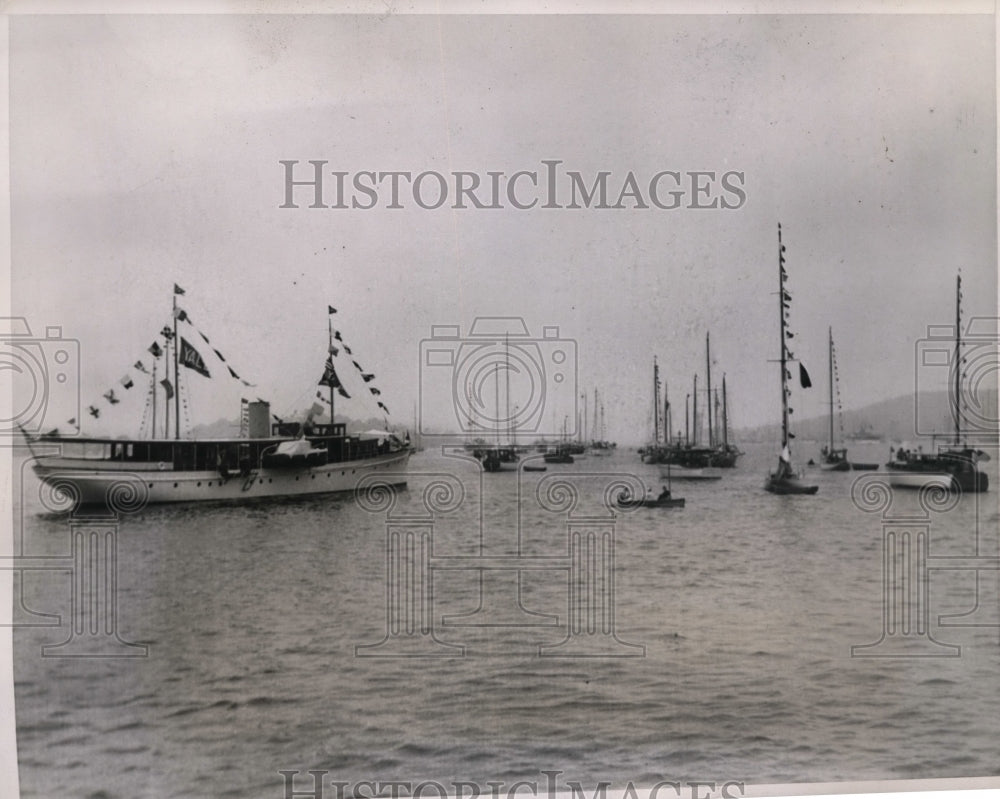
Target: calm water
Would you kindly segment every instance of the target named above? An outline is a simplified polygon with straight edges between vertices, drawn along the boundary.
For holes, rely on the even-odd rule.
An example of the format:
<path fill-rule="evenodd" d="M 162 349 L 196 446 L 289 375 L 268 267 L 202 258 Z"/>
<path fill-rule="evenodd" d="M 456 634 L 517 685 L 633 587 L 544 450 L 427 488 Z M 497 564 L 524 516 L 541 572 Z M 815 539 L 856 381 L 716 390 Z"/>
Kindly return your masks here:
<path fill-rule="evenodd" d="M 40 646 L 65 640 L 69 628 L 19 628 L 14 635 L 20 780 L 24 797 L 283 797 L 282 769 L 326 769 L 329 780 L 488 781 L 540 780 L 540 770 L 560 770 L 590 791 L 598 781 L 737 780 L 759 783 L 1000 775 L 1000 652 L 996 572 L 982 572 L 980 627 L 940 627 L 937 617 L 975 607 L 975 573 L 944 568 L 931 573 L 930 628 L 936 640 L 962 646 L 956 658 L 851 658 L 851 645 L 875 642 L 882 631 L 881 516 L 859 511 L 851 501 L 852 474 L 813 474 L 821 492 L 812 498 L 770 496 L 761 489 L 774 447 L 750 445 L 739 467 L 714 484 L 674 483 L 674 493 L 688 499 L 684 510 L 644 510 L 596 523 L 616 536 L 612 620 L 619 641 L 644 647 L 643 657 L 538 657 L 538 647 L 560 644 L 569 631 L 566 513 L 541 507 L 535 483 L 559 473 L 579 488 L 576 522 L 598 517 L 606 478 L 589 472 L 628 471 L 657 486 L 657 472 L 626 451 L 526 475 L 521 487 L 513 473 L 478 476 L 465 465 L 429 451 L 413 456 L 410 488 L 398 498 L 393 514 L 419 513 L 430 472 L 457 474 L 465 492 L 433 521 L 433 621 L 438 641 L 466 648 L 464 658 L 356 657 L 355 646 L 378 643 L 386 633 L 386 517 L 344 497 L 238 507 L 153 507 L 123 521 L 119 541 L 119 633 L 123 639 L 149 645 L 148 658 L 41 658 Z M 997 553 L 996 470 L 991 468 L 991 493 L 931 516 L 931 557 L 974 554 L 978 519 L 981 552 Z M 28 555 L 67 553 L 67 520 L 39 515 L 36 487 L 26 489 L 24 549 Z M 32 610 L 69 616 L 68 573 L 47 571 L 24 577 L 25 602 Z M 519 548 L 523 557 L 550 558 L 551 568 L 522 572 L 520 603 L 535 615 L 517 615 L 515 571 L 456 568 L 481 551 L 496 563 Z M 851 454 L 860 460 L 886 460 L 887 445 L 858 443 Z M 441 618 L 475 611 L 484 574 L 485 609 L 462 625 L 441 625 Z M 918 510 L 915 494 L 896 496 L 892 513 Z"/>

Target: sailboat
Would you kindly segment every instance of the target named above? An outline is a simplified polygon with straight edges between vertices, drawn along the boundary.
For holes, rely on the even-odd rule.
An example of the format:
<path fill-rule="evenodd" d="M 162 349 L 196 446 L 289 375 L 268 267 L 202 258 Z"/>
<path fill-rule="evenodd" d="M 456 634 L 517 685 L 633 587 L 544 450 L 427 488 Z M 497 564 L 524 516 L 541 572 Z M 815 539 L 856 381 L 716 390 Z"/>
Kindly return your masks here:
<path fill-rule="evenodd" d="M 616 446 L 614 442 L 607 442 L 606 437 L 604 414 L 604 406 L 600 399 L 598 389 L 594 389 L 594 404 L 593 427 L 591 433 L 592 438 L 588 454 L 596 456 L 607 456 L 611 455 L 613 450 Z"/>
<path fill-rule="evenodd" d="M 659 406 L 660 386 L 659 369 L 656 357 L 654 355 L 653 364 L 653 409 L 652 416 L 654 432 L 651 443 L 638 450 L 643 463 L 654 464 L 660 462 L 664 452 L 660 439 L 660 410 Z"/>
<path fill-rule="evenodd" d="M 664 433 L 666 446 L 661 453 L 659 470 L 661 475 L 669 480 L 673 479 L 684 480 L 719 480 L 723 476 L 720 467 L 712 465 L 712 457 L 714 450 L 707 448 L 698 448 L 687 443 L 683 447 L 678 440 L 675 446 L 670 446 L 669 433 L 671 426 L 669 415 L 670 402 L 665 396 L 665 405 L 664 414 L 665 418 Z M 697 376 L 695 376 L 695 390 L 697 394 Z"/>
<path fill-rule="evenodd" d="M 827 445 L 821 448 L 822 461 L 820 465 L 824 471 L 873 471 L 878 469 L 878 463 L 869 463 L 851 462 L 848 458 L 847 449 L 843 447 L 839 448 L 835 447 L 834 426 L 834 389 L 837 389 L 836 408 L 840 411 L 839 381 L 837 371 L 832 326 L 828 331 L 828 337 L 829 389 L 830 393 L 829 402 L 829 440 Z"/>
<path fill-rule="evenodd" d="M 723 381 L 723 396 L 722 403 L 723 421 L 720 429 L 718 416 L 720 408 L 718 389 L 713 392 L 711 382 L 711 362 L 710 335 L 706 332 L 706 410 L 704 416 L 707 421 L 708 435 L 706 444 L 699 445 L 698 386 L 697 375 L 694 376 L 694 389 L 693 398 L 694 402 L 693 425 L 689 425 L 692 434 L 681 439 L 679 433 L 675 440 L 671 440 L 668 425 L 664 437 L 664 446 L 659 454 L 658 463 L 672 465 L 677 479 L 721 479 L 721 468 L 733 468 L 742 452 L 728 441 L 728 412 L 726 406 L 725 377 Z"/>
<path fill-rule="evenodd" d="M 777 494 L 817 494 L 818 486 L 805 484 L 792 468 L 791 460 L 790 441 L 794 436 L 790 431 L 789 419 L 792 411 L 788 403 L 790 392 L 788 385 L 789 378 L 788 363 L 795 358 L 788 348 L 787 341 L 793 335 L 787 328 L 786 309 L 790 307 L 791 296 L 785 289 L 786 273 L 784 267 L 784 247 L 781 236 L 781 226 L 779 222 L 778 227 L 779 257 L 779 311 L 781 396 L 782 418 L 782 446 L 777 469 L 768 475 L 765 485 L 767 491 Z M 804 388 L 812 385 L 804 368 L 800 362 L 800 379 Z"/>
<path fill-rule="evenodd" d="M 568 441 L 568 419 L 564 417 L 561 442 L 555 446 L 547 448 L 543 457 L 544 463 L 561 464 L 570 464 L 574 463 L 574 456 L 569 452 Z"/>
<path fill-rule="evenodd" d="M 726 377 L 723 373 L 722 390 L 722 443 L 715 456 L 715 465 L 725 468 L 730 468 L 735 467 L 738 458 L 744 454 L 738 447 L 729 442 L 728 436 L 729 432 L 728 411 L 726 384 Z"/>
<path fill-rule="evenodd" d="M 937 486 L 946 490 L 977 493 L 988 491 L 988 475 L 979 469 L 978 462 L 990 460 L 988 453 L 971 447 L 963 440 L 962 421 L 964 414 L 964 399 L 962 390 L 961 281 L 959 273 L 956 288 L 956 312 L 952 407 L 955 427 L 952 444 L 932 453 L 924 453 L 921 448 L 915 451 L 904 448 L 893 450 L 894 458 L 888 464 L 890 485 L 901 488 L 923 488 L 927 486 Z"/>
<path fill-rule="evenodd" d="M 207 501 L 239 501 L 352 491 L 365 474 L 384 473 L 387 480 L 403 486 L 411 447 L 388 431 L 376 431 L 379 437 L 346 434 L 346 424 L 334 422 L 334 388 L 346 397 L 332 361 L 338 349 L 329 323 L 329 353 L 320 385 L 330 387 L 330 424 L 312 421 L 324 408 L 316 402 L 304 422 L 273 420 L 268 401 L 242 402 L 240 437 L 203 439 L 181 438 L 180 366 L 210 378 L 211 374 L 200 355 L 177 328 L 179 320 L 202 335 L 176 301 L 185 291 L 174 285 L 173 327 L 165 326 L 148 351 L 154 357 L 152 374 L 140 360 L 133 367 L 138 374 L 151 375 L 148 399 L 153 408 L 153 422 L 149 438 L 105 438 L 61 435 L 58 430 L 35 437 L 22 431 L 34 456 L 33 470 L 42 481 L 78 506 L 109 504 L 123 491 L 150 504 Z M 158 437 L 156 422 L 156 394 L 162 385 L 167 398 L 164 434 Z M 163 356 L 167 377 L 157 384 L 155 364 Z M 174 423 L 171 437 L 169 409 L 173 399 Z M 104 395 L 109 404 L 117 403 L 113 390 Z M 127 374 L 121 384 L 127 389 L 135 383 Z M 91 416 L 99 418 L 101 407 L 90 406 Z M 366 384 L 374 375 L 361 374 Z M 232 378 L 240 377 L 227 365 Z"/>

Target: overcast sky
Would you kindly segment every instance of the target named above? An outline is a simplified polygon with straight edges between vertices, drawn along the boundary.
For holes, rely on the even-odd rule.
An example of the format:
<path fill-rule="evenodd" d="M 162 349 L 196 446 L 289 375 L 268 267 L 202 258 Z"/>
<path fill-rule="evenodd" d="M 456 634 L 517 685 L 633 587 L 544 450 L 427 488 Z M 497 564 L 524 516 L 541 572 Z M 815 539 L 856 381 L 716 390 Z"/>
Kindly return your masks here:
<path fill-rule="evenodd" d="M 963 270 L 966 317 L 997 315 L 995 27 L 988 16 L 309 16 L 295 17 L 82 16 L 16 17 L 10 21 L 10 75 L 13 310 L 29 319 L 36 336 L 53 324 L 81 343 L 81 404 L 102 407 L 101 420 L 84 430 L 135 434 L 143 410 L 139 386 L 126 393 L 118 382 L 140 358 L 170 315 L 172 285 L 186 289 L 180 304 L 252 389 L 238 384 L 192 331 L 213 378 L 187 373 L 194 422 L 237 416 L 240 396 L 269 398 L 278 414 L 310 405 L 326 354 L 327 304 L 337 307 L 335 323 L 398 422 L 409 424 L 423 384 L 427 421 L 452 426 L 449 369 L 421 373 L 421 343 L 436 325 L 459 325 L 464 337 L 476 316 L 522 316 L 535 339 L 549 326 L 576 344 L 578 392 L 601 390 L 610 438 L 635 444 L 649 437 L 652 358 L 658 356 L 680 426 L 693 375 L 704 384 L 706 332 L 712 332 L 714 386 L 725 371 L 734 425 L 778 422 L 777 231 L 783 225 L 795 352 L 808 366 L 816 387 L 794 398 L 797 419 L 825 412 L 827 327 L 837 340 L 843 401 L 847 409 L 914 390 L 914 349 L 929 325 L 953 322 L 955 272 Z M 324 160 L 326 173 L 392 172 L 487 173 L 544 172 L 543 160 L 560 160 L 560 204 L 568 204 L 568 170 L 590 182 L 606 171 L 611 205 L 632 171 L 648 208 L 629 197 L 620 208 L 544 208 L 544 192 L 522 179 L 516 197 L 542 197 L 533 209 L 514 208 L 501 182 L 501 208 L 453 208 L 453 193 L 440 209 L 422 209 L 405 183 L 395 210 L 382 183 L 375 208 L 310 208 L 312 189 L 294 189 L 298 208 L 285 208 L 285 160 L 298 160 L 297 179 L 311 175 L 310 160 Z M 647 196 L 650 179 L 664 170 L 716 172 L 711 194 L 739 208 L 697 209 L 689 185 L 678 209 L 658 209 Z M 337 367 L 355 398 L 366 392 L 342 352 Z M 745 197 L 719 189 L 725 172 L 738 172 Z M 354 416 L 370 415 L 375 405 L 354 400 L 337 407 Z M 545 408 L 543 425 L 561 426 L 562 406 Z M 128 400 L 112 408 L 100 396 L 111 386 Z M 65 425 L 55 398 L 48 423 Z"/>

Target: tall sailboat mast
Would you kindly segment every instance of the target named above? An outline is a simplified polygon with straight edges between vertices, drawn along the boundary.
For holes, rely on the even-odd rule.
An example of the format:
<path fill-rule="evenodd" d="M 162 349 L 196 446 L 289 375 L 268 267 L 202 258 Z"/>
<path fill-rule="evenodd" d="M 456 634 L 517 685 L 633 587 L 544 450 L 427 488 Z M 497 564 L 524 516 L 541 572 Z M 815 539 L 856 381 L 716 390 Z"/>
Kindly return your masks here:
<path fill-rule="evenodd" d="M 829 452 L 832 453 L 834 448 L 834 367 L 833 363 L 834 355 L 832 332 L 832 326 L 828 328 L 829 341 L 829 349 L 828 353 L 829 371 L 829 402 L 830 406 L 829 427 Z"/>
<path fill-rule="evenodd" d="M 697 396 L 698 391 L 697 386 L 697 376 L 695 373 L 694 378 L 693 398 L 692 421 L 692 445 L 697 447 L 698 437 L 698 431 Z"/>
<path fill-rule="evenodd" d="M 505 333 L 505 411 L 507 422 L 508 445 L 513 445 L 513 422 L 510 411 L 510 379 L 509 356 L 509 336 Z"/>
<path fill-rule="evenodd" d="M 961 374 L 962 370 L 961 355 L 961 276 L 960 272 L 957 276 L 956 297 L 956 330 L 954 364 L 953 412 L 955 424 L 954 446 L 960 445 L 962 408 L 961 403 Z"/>
<path fill-rule="evenodd" d="M 722 392 L 723 402 L 722 406 L 723 422 L 723 446 L 726 451 L 728 451 L 728 412 L 727 405 L 726 382 L 726 377 L 724 372 L 722 384 Z"/>
<path fill-rule="evenodd" d="M 495 411 L 498 418 L 499 416 L 499 365 L 494 363 L 495 405 Z M 499 448 L 501 434 L 499 425 L 497 425 L 495 430 L 496 434 L 496 444 Z"/>
<path fill-rule="evenodd" d="M 687 394 L 685 401 L 685 446 L 690 446 L 690 422 L 689 418 L 690 400 L 690 394 Z"/>
<path fill-rule="evenodd" d="M 333 385 L 329 385 L 330 421 L 332 426 L 335 421 L 335 397 Z M 333 343 L 332 321 L 328 314 L 328 358 L 332 359 L 333 351 Z"/>
<path fill-rule="evenodd" d="M 595 387 L 594 392 L 594 425 L 590 431 L 590 436 L 592 439 L 596 439 L 598 435 L 597 418 L 597 390 Z M 603 440 L 605 436 L 601 435 L 601 439 Z"/>
<path fill-rule="evenodd" d="M 714 447 L 714 443 L 712 413 L 712 399 L 711 376 L 710 341 L 710 335 L 707 331 L 706 336 L 706 360 L 707 382 L 707 403 L 708 411 L 707 415 L 708 433 L 708 447 Z"/>
<path fill-rule="evenodd" d="M 173 331 L 174 359 L 173 357 L 175 382 L 174 389 L 175 415 L 175 439 L 180 440 L 179 408 L 180 398 L 179 365 L 178 357 L 179 347 L 179 340 L 177 334 L 177 290 L 176 285 L 173 294 Z"/>
<path fill-rule="evenodd" d="M 164 439 L 170 439 L 170 396 L 167 392 L 167 386 L 169 386 L 170 368 L 170 355 L 171 343 L 169 339 L 165 339 L 164 360 L 165 366 L 164 370 L 165 374 L 165 380 L 167 384 L 165 387 L 165 399 L 164 403 L 165 413 L 165 418 Z M 164 330 L 168 330 L 165 326 Z"/>
<path fill-rule="evenodd" d="M 658 444 L 660 439 L 659 418 L 659 383 L 658 366 L 656 356 L 654 356 L 654 363 L 653 378 L 654 388 L 653 399 L 654 421 L 654 444 Z"/>
<path fill-rule="evenodd" d="M 666 446 L 670 446 L 670 433 L 671 427 L 670 408 L 667 383 L 665 379 L 664 384 L 664 405 L 663 403 L 664 413 L 663 417 L 664 421 L 664 431 L 663 439 Z"/>
<path fill-rule="evenodd" d="M 157 402 L 156 398 L 157 392 L 156 369 L 156 359 L 154 356 L 153 361 L 152 376 L 151 381 L 152 403 L 152 415 L 151 438 L 155 439 L 157 435 L 156 428 L 156 416 Z"/>
<path fill-rule="evenodd" d="M 818 493 L 818 486 L 805 484 L 792 470 L 790 448 L 789 444 L 792 437 L 789 427 L 789 420 L 792 410 L 789 406 L 790 389 L 788 385 L 791 375 L 788 369 L 788 362 L 795 359 L 787 346 L 787 339 L 792 336 L 787 324 L 786 311 L 790 308 L 791 296 L 785 289 L 786 274 L 784 268 L 784 257 L 785 247 L 782 241 L 782 233 L 780 222 L 778 228 L 779 258 L 779 289 L 778 293 L 779 311 L 780 356 L 779 363 L 781 371 L 782 447 L 776 471 L 770 473 L 765 484 L 765 490 L 780 495 L 789 494 L 810 495 Z M 802 388 L 810 388 L 811 381 L 803 365 L 799 361 L 799 377 Z"/>
<path fill-rule="evenodd" d="M 787 385 L 788 375 L 787 367 L 788 357 L 786 342 L 785 291 L 785 274 L 783 266 L 784 260 L 784 247 L 781 236 L 781 226 L 779 222 L 778 227 L 779 253 L 779 290 L 778 295 L 781 350 L 780 351 L 782 423 L 782 451 L 789 447 L 789 411 L 788 400 L 789 390 Z"/>

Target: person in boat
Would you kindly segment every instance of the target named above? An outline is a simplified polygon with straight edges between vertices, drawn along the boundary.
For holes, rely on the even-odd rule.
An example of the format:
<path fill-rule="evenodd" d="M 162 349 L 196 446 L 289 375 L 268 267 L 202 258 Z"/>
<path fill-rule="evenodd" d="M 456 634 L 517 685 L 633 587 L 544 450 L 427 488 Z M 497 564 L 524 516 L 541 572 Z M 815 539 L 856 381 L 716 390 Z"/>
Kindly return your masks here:
<path fill-rule="evenodd" d="M 661 501 L 669 500 L 671 497 L 671 493 L 668 487 L 664 486 L 660 494 L 657 499 Z"/>
<path fill-rule="evenodd" d="M 786 479 L 794 476 L 790 461 L 790 453 L 786 446 L 779 455 L 778 461 L 778 467 L 775 473 L 775 477 L 778 479 Z"/>

